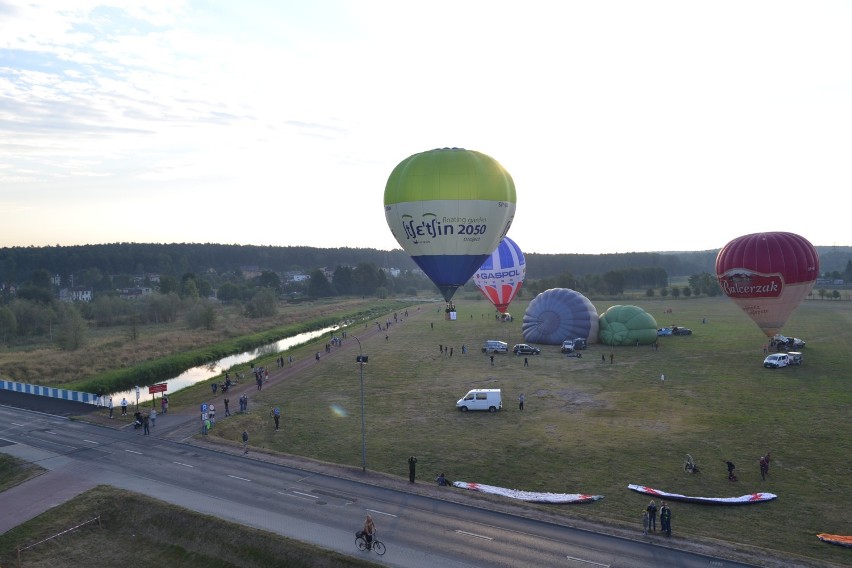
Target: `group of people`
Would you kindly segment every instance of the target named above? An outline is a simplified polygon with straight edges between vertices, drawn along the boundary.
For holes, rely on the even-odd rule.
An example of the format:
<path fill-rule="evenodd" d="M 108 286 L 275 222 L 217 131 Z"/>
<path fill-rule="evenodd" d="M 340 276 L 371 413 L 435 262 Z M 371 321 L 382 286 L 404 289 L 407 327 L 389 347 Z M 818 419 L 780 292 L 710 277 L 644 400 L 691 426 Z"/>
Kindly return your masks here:
<path fill-rule="evenodd" d="M 644 509 L 642 514 L 643 530 L 643 534 L 647 535 L 649 531 L 656 532 L 657 526 L 656 522 L 658 510 L 654 500 L 651 500 L 648 506 Z M 663 500 L 659 509 L 660 526 L 661 532 L 671 537 L 671 509 Z"/>

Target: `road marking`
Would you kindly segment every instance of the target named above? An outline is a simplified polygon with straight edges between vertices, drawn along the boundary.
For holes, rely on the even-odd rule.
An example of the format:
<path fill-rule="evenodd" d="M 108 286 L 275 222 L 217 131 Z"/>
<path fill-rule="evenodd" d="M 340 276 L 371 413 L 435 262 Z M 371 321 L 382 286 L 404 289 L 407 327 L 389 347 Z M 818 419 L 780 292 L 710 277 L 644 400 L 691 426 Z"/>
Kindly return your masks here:
<path fill-rule="evenodd" d="M 186 466 L 184 467 L 194 468 L 194 466 L 192 465 L 174 461 L 173 463 L 179 465 Z"/>
<path fill-rule="evenodd" d="M 45 430 L 45 433 L 56 435 L 57 435 L 57 433 L 53 431 L 47 430 Z"/>
<path fill-rule="evenodd" d="M 229 474 L 228 476 L 233 478 L 249 482 L 252 481 L 249 479 L 240 477 L 232 475 Z"/>
<path fill-rule="evenodd" d="M 309 499 L 315 501 L 320 498 L 319 497 L 312 495 L 307 494 L 293 491 L 295 492 L 289 493 L 291 492 L 276 491 L 282 495 L 305 500 Z"/>
<path fill-rule="evenodd" d="M 126 449 L 124 451 L 129 453 L 133 453 L 138 455 L 142 455 L 142 452 L 135 451 Z"/>
<path fill-rule="evenodd" d="M 609 568 L 610 566 L 609 564 L 605 564 L 592 561 L 584 559 L 568 556 L 566 556 L 566 559 L 574 561 L 581 562 L 598 566 L 605 568 Z"/>
<path fill-rule="evenodd" d="M 93 444 L 98 444 L 98 442 L 86 439 L 85 439 L 82 441 Z"/>
<path fill-rule="evenodd" d="M 465 531 L 457 530 L 455 532 L 463 535 L 470 536 L 486 540 L 493 540 L 493 538 L 487 536 L 469 532 Z"/>
<path fill-rule="evenodd" d="M 298 491 L 293 491 L 294 494 L 301 495 L 308 497 L 310 497 L 314 499 L 318 499 L 319 497 L 309 494 L 300 492 Z M 285 494 L 287 493 L 280 492 L 279 493 Z"/>
<path fill-rule="evenodd" d="M 374 513 L 383 515 L 391 517 L 397 518 L 397 515 L 377 510 L 369 509 L 366 510 L 373 513 Z"/>
<path fill-rule="evenodd" d="M 14 423 L 16 422 L 9 422 L 13 425 L 18 426 L 24 426 L 24 424 Z"/>

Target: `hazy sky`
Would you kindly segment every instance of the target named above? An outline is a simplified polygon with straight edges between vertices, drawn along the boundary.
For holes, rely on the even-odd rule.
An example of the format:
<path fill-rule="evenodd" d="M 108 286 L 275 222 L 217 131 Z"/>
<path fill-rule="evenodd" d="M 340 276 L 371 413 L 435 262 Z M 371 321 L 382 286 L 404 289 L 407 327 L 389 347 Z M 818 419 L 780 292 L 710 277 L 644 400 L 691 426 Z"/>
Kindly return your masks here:
<path fill-rule="evenodd" d="M 781 230 L 799 233 L 816 245 L 852 245 L 849 221 L 852 159 L 852 3 L 846 1 L 531 1 L 399 0 L 190 1 L 0 0 L 0 247 L 118 242 L 200 242 L 291 246 L 398 248 L 383 215 L 383 191 L 393 166 L 412 154 L 439 147 L 464 147 L 491 155 L 513 175 L 518 195 L 516 218 L 508 234 L 528 253 L 586 253 L 713 249 L 744 233 Z"/>

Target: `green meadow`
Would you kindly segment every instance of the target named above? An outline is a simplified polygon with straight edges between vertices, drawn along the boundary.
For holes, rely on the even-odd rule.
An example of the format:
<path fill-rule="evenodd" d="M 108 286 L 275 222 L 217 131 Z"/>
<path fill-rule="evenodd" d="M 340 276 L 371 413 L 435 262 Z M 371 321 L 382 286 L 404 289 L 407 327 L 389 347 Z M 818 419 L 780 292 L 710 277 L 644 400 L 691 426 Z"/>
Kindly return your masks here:
<path fill-rule="evenodd" d="M 527 301 L 513 302 L 514 322 L 497 322 L 491 305 L 469 293 L 457 298 L 458 320 L 445 320 L 441 303 L 414 305 L 387 332 L 373 333 L 375 322 L 348 327 L 347 349 L 336 348 L 307 369 L 286 376 L 251 397 L 251 413 L 220 420 L 210 434 L 235 445 L 244 427 L 251 432 L 253 446 L 355 467 L 362 466 L 360 374 L 356 336 L 369 362 L 364 368 L 367 469 L 407 477 L 407 456 L 417 455 L 420 481 L 444 472 L 452 479 L 534 491 L 600 494 L 604 499 L 588 506 L 532 505 L 570 520 L 574 518 L 638 528 L 649 497 L 626 489 L 632 483 L 687 495 L 728 497 L 766 491 L 779 496 L 774 502 L 740 506 L 710 506 L 673 502 L 673 529 L 676 536 L 725 541 L 838 564 L 849 562 L 849 550 L 819 542 L 816 533 L 852 534 L 852 483 L 850 479 L 852 396 L 849 346 L 852 306 L 850 302 L 809 300 L 793 314 L 783 331 L 807 341 L 803 366 L 771 370 L 762 367 L 764 334 L 727 298 L 592 300 L 599 314 L 614 304 L 637 304 L 655 317 L 659 326 L 676 324 L 694 329 L 691 336 L 660 337 L 658 351 L 649 346 L 614 347 L 591 344 L 580 359 L 563 357 L 558 346 L 541 345 L 543 354 L 529 357 L 529 367 L 512 354 L 495 356 L 494 366 L 480 348 L 487 338 L 522 343 L 522 317 Z M 454 403 L 472 388 L 502 388 L 504 407 L 501 412 L 458 412 Z M 274 404 L 283 408 L 283 433 L 275 434 L 268 412 Z M 773 457 L 768 480 L 761 481 L 757 459 L 769 450 Z M 291 351 L 298 360 L 322 351 L 323 341 Z M 683 471 L 685 454 L 692 454 L 702 473 L 691 475 Z M 205 385 L 200 385 L 172 399 L 204 398 Z M 725 459 L 736 463 L 739 482 L 728 482 Z M 518 394 L 525 393 L 525 411 L 518 411 Z M 441 354 L 439 345 L 452 346 L 454 355 Z M 275 370 L 274 354 L 261 363 Z"/>

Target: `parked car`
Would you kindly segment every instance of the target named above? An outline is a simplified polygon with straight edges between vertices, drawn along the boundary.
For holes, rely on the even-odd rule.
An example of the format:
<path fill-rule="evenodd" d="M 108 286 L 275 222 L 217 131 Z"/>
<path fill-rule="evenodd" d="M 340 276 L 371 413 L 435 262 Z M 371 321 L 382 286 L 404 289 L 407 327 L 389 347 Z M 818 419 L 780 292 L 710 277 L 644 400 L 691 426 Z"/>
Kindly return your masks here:
<path fill-rule="evenodd" d="M 799 338 L 791 337 L 787 337 L 781 334 L 776 334 L 773 338 L 775 346 L 778 350 L 787 350 L 791 349 L 798 350 L 803 349 L 807 345 L 805 341 Z"/>
<path fill-rule="evenodd" d="M 676 326 L 672 326 L 672 335 L 690 335 L 692 334 L 692 330 L 688 328 Z"/>
<path fill-rule="evenodd" d="M 484 344 L 482 348 L 482 352 L 485 353 L 497 354 L 498 353 L 508 353 L 508 344 L 505 342 L 497 340 L 487 340 Z"/>
<path fill-rule="evenodd" d="M 573 339 L 567 339 L 563 341 L 561 348 L 561 353 L 570 353 L 576 350 L 583 350 L 587 348 L 587 340 L 584 338 L 575 338 Z"/>
<path fill-rule="evenodd" d="M 513 346 L 512 352 L 516 355 L 537 355 L 541 352 L 540 348 L 535 347 L 527 344 L 517 344 Z"/>
<path fill-rule="evenodd" d="M 668 336 L 672 335 L 672 329 L 667 327 L 663 327 L 665 328 L 659 328 L 657 331 L 657 336 Z"/>

